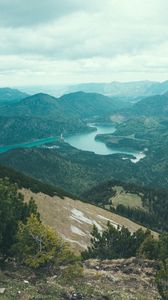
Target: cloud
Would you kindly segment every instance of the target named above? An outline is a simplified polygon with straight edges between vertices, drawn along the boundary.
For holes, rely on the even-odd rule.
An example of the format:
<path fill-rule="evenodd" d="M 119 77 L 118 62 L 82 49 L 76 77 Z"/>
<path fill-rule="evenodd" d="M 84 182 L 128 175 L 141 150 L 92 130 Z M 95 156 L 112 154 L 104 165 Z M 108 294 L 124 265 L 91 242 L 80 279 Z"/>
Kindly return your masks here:
<path fill-rule="evenodd" d="M 21 27 L 32 26 L 41 24 L 45 22 L 49 22 L 56 19 L 61 17 L 72 13 L 76 11 L 95 9 L 99 7 L 101 1 L 97 0 L 90 1 L 76 0 L 27 0 L 0 0 L 0 26 L 7 27 L 5 26 L 12 27 Z"/>
<path fill-rule="evenodd" d="M 73 82 L 102 81 L 144 79 L 152 79 L 165 80 L 167 75 L 168 67 L 167 55 L 168 51 L 168 21 L 167 16 L 168 4 L 167 0 L 105 0 L 101 1 L 97 0 L 64 0 L 60 1 L 52 0 L 31 0 L 27 1 L 23 0 L 0 0 L 0 70 L 1 86 L 5 82 L 15 84 L 27 84 L 38 83 Z"/>

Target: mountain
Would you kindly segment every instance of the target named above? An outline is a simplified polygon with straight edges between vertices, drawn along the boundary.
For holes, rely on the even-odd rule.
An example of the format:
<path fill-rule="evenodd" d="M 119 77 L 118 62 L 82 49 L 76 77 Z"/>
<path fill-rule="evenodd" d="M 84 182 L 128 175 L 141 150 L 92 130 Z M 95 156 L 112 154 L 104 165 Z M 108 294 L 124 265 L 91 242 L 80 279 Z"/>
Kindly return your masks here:
<path fill-rule="evenodd" d="M 62 133 L 67 134 L 65 133 L 71 134 L 79 132 L 85 132 L 90 131 L 86 124 L 78 119 L 67 119 L 65 118 L 61 119 L 60 117 L 56 118 L 46 119 L 35 117 L 6 117 L 0 116 L 0 123 L 2 132 L 0 136 L 0 145 L 6 145 L 17 144 L 36 140 L 51 137 L 59 137 Z"/>
<path fill-rule="evenodd" d="M 0 143 L 4 145 L 24 142 L 29 141 L 36 139 L 44 138 L 52 136 L 57 136 L 64 132 L 72 133 L 80 131 L 88 131 L 86 124 L 78 118 L 78 117 L 71 113 L 65 113 L 63 107 L 59 104 L 57 99 L 48 95 L 44 94 L 38 94 L 26 98 L 19 102 L 12 105 L 13 106 L 5 105 L 0 108 L 0 121 L 2 133 L 0 139 Z"/>
<path fill-rule="evenodd" d="M 4 145 L 24 142 L 51 136 L 58 136 L 62 133 L 67 134 L 90 131 L 91 129 L 87 126 L 87 122 L 90 121 L 103 119 L 108 120 L 113 113 L 123 105 L 117 100 L 98 94 L 94 94 L 79 92 L 77 93 L 70 94 L 57 98 L 53 97 L 49 95 L 40 93 L 26 98 L 12 105 L 4 105 L 0 107 L 0 122 L 2 133 L 0 139 L 0 144 Z"/>
<path fill-rule="evenodd" d="M 57 116 L 58 118 L 60 117 L 61 119 L 64 118 L 63 112 L 61 110 L 60 112 L 60 107 L 56 98 L 53 97 L 46 94 L 43 94 L 39 93 L 41 94 L 36 94 L 32 96 L 26 98 L 12 106 L 9 112 L 8 105 L 4 106 L 0 109 L 0 115 L 16 117 L 35 117 L 39 118 L 41 117 L 49 119 Z M 61 112 L 61 117 L 60 115 Z"/>
<path fill-rule="evenodd" d="M 0 269 L 1 283 L 0 294 L 2 299 L 29 299 L 33 298 L 42 299 L 57 299 L 62 300 L 71 299 L 84 299 L 88 300 L 109 299 L 132 299 L 136 296 L 136 300 L 156 300 L 160 298 L 155 278 L 159 265 L 157 261 L 135 258 L 112 260 L 102 260 L 92 259 L 84 261 L 80 261 L 80 254 L 74 264 L 72 258 L 68 264 L 65 258 L 59 269 L 58 263 L 52 269 L 52 265 L 46 264 L 40 268 L 27 267 L 25 264 L 21 263 L 21 259 L 16 256 L 9 259 L 5 257 L 5 262 L 1 259 L 1 271 Z M 74 200 L 69 196 L 59 191 L 54 187 L 50 187 L 7 168 L 0 167 L 0 178 L 9 177 L 10 181 L 19 183 L 19 193 L 23 194 L 25 201 L 29 201 L 33 197 L 40 213 L 42 222 L 50 226 L 57 231 L 62 238 L 69 243 L 75 254 L 78 254 L 90 244 L 90 231 L 95 224 L 101 233 L 105 229 L 108 221 L 115 227 L 126 226 L 132 233 L 141 227 L 137 224 L 125 218 L 92 205 L 78 200 Z M 158 233 L 152 232 L 155 237 L 158 237 Z M 33 251 L 33 258 L 38 255 Z M 7 192 L 8 185 L 5 190 L 5 195 Z M 59 252 L 61 248 L 57 248 Z M 37 241 L 35 245 L 37 248 Z M 36 242 L 39 235 L 39 231 Z"/>
<path fill-rule="evenodd" d="M 146 98 L 133 105 L 131 112 L 132 110 L 132 113 L 137 113 L 135 114 L 141 115 L 159 117 L 167 117 L 168 115 L 168 92 L 162 95 L 157 95 Z"/>
<path fill-rule="evenodd" d="M 26 201 L 28 201 L 33 197 L 38 207 L 42 221 L 46 224 L 56 229 L 63 238 L 70 243 L 76 252 L 86 249 L 90 242 L 90 233 L 92 229 L 93 225 L 96 225 L 100 231 L 103 231 L 106 227 L 108 220 L 112 224 L 117 228 L 117 226 L 126 226 L 132 233 L 140 228 L 146 229 L 144 227 L 137 224 L 125 218 L 103 209 L 95 206 L 88 203 L 85 203 L 76 199 L 75 200 L 69 197 L 65 197 L 62 199 L 58 196 L 51 197 L 46 194 L 40 192 L 35 194 L 30 190 L 24 189 L 20 189 L 21 193 L 23 194 Z M 154 236 L 157 236 L 157 233 L 153 232 Z"/>
<path fill-rule="evenodd" d="M 84 161 L 79 162 L 74 160 L 70 153 L 62 154 L 58 152 L 59 149 L 35 148 L 30 149 L 18 149 L 14 151 L 10 151 L 6 153 L 0 155 L 0 159 L 2 164 L 8 166 L 21 172 L 31 177 L 33 177 L 46 183 L 56 186 L 58 186 L 72 194 L 78 195 L 79 197 L 80 192 L 85 190 L 91 184 L 95 184 L 95 173 Z M 60 148 L 60 152 L 62 152 L 62 147 L 58 146 Z M 77 157 L 76 151 L 75 151 Z"/>
<path fill-rule="evenodd" d="M 168 81 L 161 82 L 149 81 L 145 81 L 123 82 L 116 82 L 114 81 L 110 83 L 88 83 L 71 86 L 67 89 L 68 92 L 83 91 L 85 92 L 100 93 L 104 95 L 110 96 L 127 97 L 136 98 L 144 97 L 159 94 L 164 94 L 167 90 L 168 92 Z"/>
<path fill-rule="evenodd" d="M 50 149 L 45 148 L 19 149 L 5 153 L 0 155 L 0 163 L 15 169 L 29 176 L 53 186 L 57 186 L 78 198 L 86 200 L 102 207 L 109 209 L 117 208 L 118 205 L 126 204 L 123 209 L 117 212 L 148 226 L 156 230 L 167 230 L 168 226 L 167 216 L 168 210 L 167 175 L 167 148 L 163 147 L 163 150 L 158 148 L 154 154 L 148 154 L 144 161 L 135 164 L 126 159 L 123 160 L 121 155 L 113 155 L 109 156 L 97 155 L 93 153 L 78 150 L 69 146 L 65 143 L 53 143 L 59 147 Z M 117 197 L 113 198 L 115 194 L 114 185 L 123 187 L 126 192 L 119 193 L 119 197 L 124 199 L 113 206 L 112 203 L 117 201 Z M 127 204 L 131 205 L 131 211 L 127 208 Z M 108 184 L 109 179 L 111 182 Z"/>
<path fill-rule="evenodd" d="M 28 95 L 29 94 L 20 91 L 16 89 L 8 88 L 0 88 L 0 105 L 3 104 L 9 104 L 14 102 L 18 102 L 23 99 L 27 97 Z"/>
<path fill-rule="evenodd" d="M 70 242 L 75 251 L 79 252 L 87 247 L 90 241 L 90 232 L 94 224 L 98 227 L 100 231 L 106 228 L 107 221 L 110 221 L 115 227 L 120 226 L 125 226 L 132 232 L 144 227 L 137 224 L 124 217 L 120 216 L 96 206 L 76 199 L 65 191 L 54 186 L 48 185 L 25 175 L 10 168 L 4 167 L 0 164 L 0 178 L 9 178 L 10 182 L 17 183 L 19 190 L 24 196 L 26 202 L 33 198 L 38 206 L 38 210 L 40 213 L 42 221 L 46 224 L 56 229 L 64 239 Z M 153 232 L 154 236 L 157 236 L 157 233 Z"/>
<path fill-rule="evenodd" d="M 64 110 L 67 114 L 69 112 L 73 113 L 79 117 L 79 118 L 86 119 L 96 117 L 105 117 L 110 115 L 122 108 L 124 104 L 118 99 L 114 98 L 110 98 L 106 96 L 97 93 L 93 93 L 75 92 L 77 93 L 72 93 L 64 95 L 58 99 L 60 103 L 64 108 Z"/>
<path fill-rule="evenodd" d="M 17 116 L 38 117 L 49 118 L 66 119 L 70 117 L 77 118 L 92 118 L 90 117 L 109 115 L 121 107 L 122 104 L 116 99 L 111 99 L 107 97 L 100 94 L 90 93 L 78 92 L 65 95 L 59 98 L 53 97 L 47 94 L 40 93 L 26 98 L 20 102 L 15 104 L 9 111 L 8 106 L 5 106 L 0 109 L 0 115 L 11 116 Z"/>
<path fill-rule="evenodd" d="M 0 178 L 7 178 L 9 179 L 11 183 L 16 183 L 18 186 L 18 188 L 22 189 L 22 188 L 30 190 L 35 193 L 37 193 L 41 192 L 53 197 L 53 196 L 57 196 L 61 198 L 66 197 L 70 197 L 73 199 L 75 199 L 75 197 L 63 190 L 55 186 L 47 184 L 36 179 L 25 175 L 24 174 L 19 172 L 14 169 L 0 165 Z"/>

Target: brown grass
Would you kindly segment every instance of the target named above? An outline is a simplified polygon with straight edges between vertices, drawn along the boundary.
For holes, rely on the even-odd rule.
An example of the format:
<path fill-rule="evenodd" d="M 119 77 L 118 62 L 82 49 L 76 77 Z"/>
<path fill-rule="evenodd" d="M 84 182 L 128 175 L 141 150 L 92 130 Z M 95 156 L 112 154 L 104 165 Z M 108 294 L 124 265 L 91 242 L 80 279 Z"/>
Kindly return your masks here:
<path fill-rule="evenodd" d="M 133 222 L 128 219 L 107 211 L 101 208 L 76 200 L 71 199 L 66 197 L 62 199 L 58 197 L 51 197 L 42 193 L 35 194 L 29 190 L 23 189 L 21 191 L 24 195 L 26 201 L 29 201 L 30 198 L 33 197 L 38 207 L 41 217 L 42 221 L 46 224 L 56 229 L 59 233 L 65 240 L 69 240 L 73 248 L 77 251 L 81 251 L 89 245 L 90 237 L 90 232 L 92 228 L 93 224 L 89 224 L 85 222 L 74 219 L 72 219 L 72 210 L 75 209 L 83 213 L 84 217 L 91 221 L 95 222 L 104 229 L 105 229 L 108 220 L 109 220 L 116 225 L 116 224 L 127 227 L 132 233 L 141 227 L 145 229 L 145 228 Z M 71 226 L 73 226 L 83 232 L 84 236 L 78 234 L 73 232 Z M 156 236 L 158 234 L 152 233 Z"/>

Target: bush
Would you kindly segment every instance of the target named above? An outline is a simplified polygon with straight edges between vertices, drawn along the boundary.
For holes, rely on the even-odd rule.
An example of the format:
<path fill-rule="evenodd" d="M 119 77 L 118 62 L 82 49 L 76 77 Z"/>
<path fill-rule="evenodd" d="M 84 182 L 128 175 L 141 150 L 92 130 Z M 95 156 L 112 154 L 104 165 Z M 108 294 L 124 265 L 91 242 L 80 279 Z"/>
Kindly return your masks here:
<path fill-rule="evenodd" d="M 144 240 L 139 249 L 138 254 L 143 257 L 147 259 L 158 259 L 159 253 L 159 246 L 158 241 L 153 238 L 153 236 L 149 235 L 151 236 L 149 236 Z"/>
<path fill-rule="evenodd" d="M 2 256 L 6 256 L 10 254 L 11 254 L 11 248 L 14 243 L 15 243 L 16 239 L 16 235 L 18 228 L 19 221 L 26 222 L 27 219 L 30 214 L 33 213 L 39 216 L 37 212 L 37 208 L 32 198 L 31 200 L 28 204 L 24 202 L 24 199 L 22 194 L 18 193 L 18 188 L 16 184 L 11 184 L 8 179 L 0 179 L 0 253 Z"/>
<path fill-rule="evenodd" d="M 91 247 L 90 247 L 82 253 L 82 258 L 85 259 L 93 258 L 104 259 L 128 258 L 132 256 L 136 256 L 138 250 L 143 241 L 150 235 L 150 231 L 148 229 L 145 233 L 142 229 L 137 230 L 133 235 L 127 228 L 123 227 L 122 228 L 118 227 L 117 229 L 109 223 L 107 225 L 107 229 L 101 234 L 96 226 L 93 226 L 91 242 Z"/>
<path fill-rule="evenodd" d="M 41 223 L 36 216 L 32 214 L 28 219 L 26 224 L 20 222 L 19 229 L 17 235 L 17 242 L 14 247 L 15 252 L 21 262 L 30 267 L 35 268 L 46 266 L 49 268 L 53 266 L 57 266 L 74 262 L 76 259 L 75 255 L 72 253 L 67 243 L 65 243 L 53 229 Z"/>
<path fill-rule="evenodd" d="M 61 276 L 66 282 L 70 282 L 76 279 L 82 278 L 83 276 L 83 268 L 80 262 L 76 262 L 66 267 L 65 268 L 62 273 L 62 276 Z"/>
<path fill-rule="evenodd" d="M 159 292 L 162 297 L 163 300 L 168 300 L 168 260 L 167 258 L 164 262 L 160 262 L 160 269 L 157 274 L 156 278 L 156 282 L 158 289 Z"/>

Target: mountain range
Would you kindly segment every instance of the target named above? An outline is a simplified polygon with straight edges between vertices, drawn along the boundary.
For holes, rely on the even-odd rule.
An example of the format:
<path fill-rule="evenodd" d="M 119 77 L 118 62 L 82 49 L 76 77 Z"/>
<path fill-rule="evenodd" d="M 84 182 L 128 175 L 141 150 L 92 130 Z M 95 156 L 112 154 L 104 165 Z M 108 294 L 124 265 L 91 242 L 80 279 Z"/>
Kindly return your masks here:
<path fill-rule="evenodd" d="M 143 99 L 134 105 L 132 109 L 132 112 L 142 116 L 143 115 L 148 116 L 163 117 L 167 117 L 168 115 L 168 92 L 165 93 L 161 95 L 156 95 L 149 97 Z"/>
<path fill-rule="evenodd" d="M 114 82 L 104 83 L 86 83 L 75 85 L 69 86 L 69 88 L 67 88 L 67 92 L 83 91 L 86 92 L 100 93 L 109 96 L 129 97 L 135 99 L 135 100 L 140 98 L 141 97 L 145 97 L 153 95 L 162 94 L 163 94 L 168 91 L 168 81 L 161 82 L 149 81 L 140 81 L 126 82 L 122 82 L 112 81 Z"/>
<path fill-rule="evenodd" d="M 8 88 L 0 88 L 0 105 L 3 104 L 9 104 L 14 102 L 18 102 L 28 96 L 28 94 L 24 92 L 22 92 L 16 89 Z"/>
<path fill-rule="evenodd" d="M 25 98 L 19 101 L 14 102 L 11 104 L 6 104 L 0 105 L 0 121 L 2 132 L 0 139 L 0 143 L 4 145 L 9 144 L 23 142 L 41 138 L 45 138 L 51 136 L 57 136 L 62 133 L 66 134 L 68 133 L 85 132 L 90 130 L 87 125 L 87 121 L 95 121 L 103 118 L 104 120 L 109 118 L 111 113 L 113 113 L 123 107 L 123 103 L 117 100 L 98 94 L 85 93 L 81 92 L 69 94 L 56 98 L 46 94 L 37 94 Z"/>

